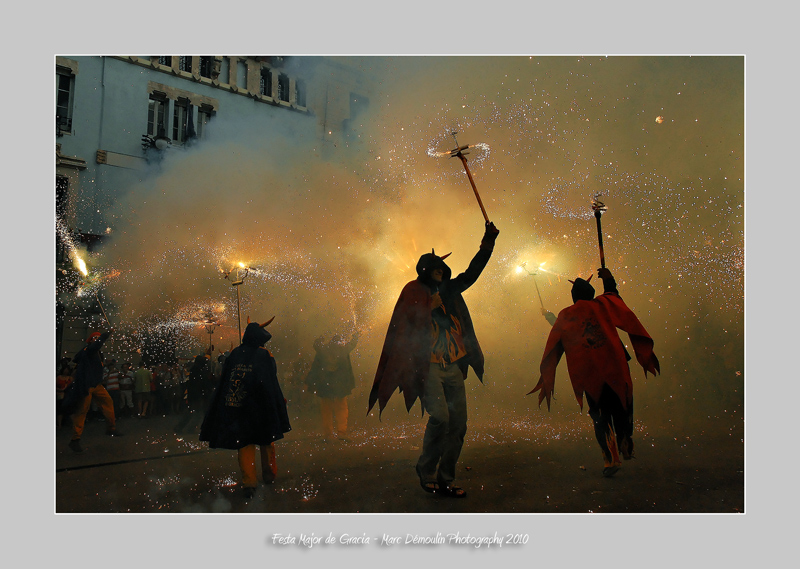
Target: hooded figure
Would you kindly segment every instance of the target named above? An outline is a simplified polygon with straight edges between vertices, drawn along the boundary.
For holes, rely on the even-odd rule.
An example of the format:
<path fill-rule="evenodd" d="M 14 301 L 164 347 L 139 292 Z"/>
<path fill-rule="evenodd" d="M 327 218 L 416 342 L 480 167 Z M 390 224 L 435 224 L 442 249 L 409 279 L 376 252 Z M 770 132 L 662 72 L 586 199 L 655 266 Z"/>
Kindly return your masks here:
<path fill-rule="evenodd" d="M 625 304 L 618 293 L 613 276 L 608 269 L 602 268 L 598 272 L 604 283 L 604 294 L 594 299 L 594 289 L 587 280 L 579 278 L 573 281 L 572 295 L 574 304 L 560 312 L 548 337 L 540 367 L 541 376 L 536 386 L 529 394 L 539 391 L 539 405 L 546 398 L 549 411 L 554 387 L 556 368 L 562 356 L 566 353 L 568 370 L 574 393 L 582 409 L 584 394 L 589 404 L 589 413 L 594 422 L 596 436 L 604 457 L 604 476 L 611 476 L 620 468 L 619 451 L 626 460 L 633 456 L 633 387 L 628 361 L 630 357 L 618 335 L 616 327 L 628 333 L 638 362 L 645 371 L 655 375 L 660 371 L 659 362 L 653 351 L 653 340 L 635 315 Z"/>
<path fill-rule="evenodd" d="M 462 347 L 461 357 L 449 361 L 456 361 L 465 380 L 470 366 L 481 382 L 484 374 L 484 357 L 477 339 L 469 311 L 461 293 L 475 282 L 488 262 L 493 250 L 495 233 L 491 241 L 483 240 L 480 249 L 465 272 L 451 280 L 452 271 L 443 260 L 450 254 L 439 257 L 434 252 L 422 255 L 416 265 L 417 279 L 408 283 L 403 289 L 393 311 L 369 399 L 369 411 L 378 401 L 380 412 L 384 409 L 391 395 L 398 389 L 403 393 L 405 405 L 408 411 L 422 395 L 429 370 L 433 351 L 432 338 L 435 325 L 440 330 L 452 321 L 453 316 L 458 320 L 462 331 L 460 345 L 437 338 L 439 356 L 444 356 L 445 347 L 450 358 Z M 432 273 L 437 268 L 443 272 L 440 283 L 433 280 Z M 435 295 L 441 299 L 441 305 L 435 310 L 430 309 Z M 422 411 L 425 412 L 425 401 L 421 399 Z"/>
<path fill-rule="evenodd" d="M 305 382 L 314 391 L 318 397 L 325 399 L 337 399 L 347 397 L 355 387 L 355 379 L 350 354 L 355 349 L 358 339 L 357 333 L 346 343 L 340 335 L 334 335 L 327 344 L 321 336 L 314 343 L 315 356 Z"/>
<path fill-rule="evenodd" d="M 479 250 L 465 271 L 454 278 L 444 259 L 433 252 L 421 256 L 416 267 L 418 279 L 405 284 L 392 314 L 369 399 L 369 412 L 377 401 L 381 412 L 396 389 L 402 391 L 407 411 L 420 397 L 422 410 L 430 414 L 423 443 L 423 449 L 416 468 L 423 490 L 454 497 L 464 497 L 467 493 L 453 485 L 455 469 L 466 431 L 466 398 L 464 384 L 470 366 L 481 381 L 484 373 L 484 357 L 477 339 L 470 314 L 462 295 L 479 277 L 491 256 L 498 231 L 492 223 L 487 222 Z"/>
<path fill-rule="evenodd" d="M 265 324 L 249 323 L 245 330 L 241 345 L 234 349 L 225 361 L 221 377 L 201 427 L 200 440 L 208 442 L 211 448 L 225 448 L 239 451 L 238 456 L 243 475 L 243 487 L 249 497 L 257 486 L 255 463 L 255 446 L 261 447 L 262 475 L 266 483 L 274 482 L 277 472 L 274 441 L 282 439 L 285 433 L 291 430 L 284 396 L 278 382 L 276 362 L 271 354 L 264 346 L 271 338 L 271 334 L 264 328 L 271 320 Z"/>
<path fill-rule="evenodd" d="M 335 421 L 338 440 L 347 441 L 347 424 L 349 412 L 347 398 L 355 387 L 355 379 L 350 354 L 356 347 L 359 337 L 357 331 L 347 343 L 340 334 L 335 334 L 327 344 L 321 336 L 314 343 L 315 356 L 305 381 L 308 386 L 320 399 L 320 411 L 324 439 L 333 438 Z"/>

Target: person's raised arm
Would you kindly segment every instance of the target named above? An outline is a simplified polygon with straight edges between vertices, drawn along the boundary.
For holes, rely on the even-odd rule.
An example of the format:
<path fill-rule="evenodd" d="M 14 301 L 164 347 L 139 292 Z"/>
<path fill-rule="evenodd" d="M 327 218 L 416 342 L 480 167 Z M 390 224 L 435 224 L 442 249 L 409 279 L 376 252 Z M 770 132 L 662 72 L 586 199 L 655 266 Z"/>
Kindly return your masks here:
<path fill-rule="evenodd" d="M 466 270 L 450 281 L 449 288 L 458 292 L 462 292 L 475 283 L 485 267 L 493 251 L 496 239 L 499 232 L 492 222 L 486 222 L 485 227 L 485 232 L 481 241 L 478 253 L 474 256 Z"/>
<path fill-rule="evenodd" d="M 598 269 L 598 277 L 602 279 L 604 286 L 604 293 L 613 293 L 619 295 L 614 277 L 608 268 L 603 267 L 603 268 Z"/>

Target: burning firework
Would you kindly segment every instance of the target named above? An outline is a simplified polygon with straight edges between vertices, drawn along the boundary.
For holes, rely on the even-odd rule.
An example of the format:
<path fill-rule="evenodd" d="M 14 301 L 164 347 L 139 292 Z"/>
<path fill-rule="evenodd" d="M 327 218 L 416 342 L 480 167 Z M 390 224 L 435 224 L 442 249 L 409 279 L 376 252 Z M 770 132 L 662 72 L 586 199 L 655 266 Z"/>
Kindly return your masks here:
<path fill-rule="evenodd" d="M 456 148 L 446 153 L 441 153 L 428 149 L 428 155 L 436 157 L 444 155 L 447 155 L 451 157 L 457 157 L 461 160 L 465 170 L 486 223 L 489 223 L 489 219 L 468 166 L 466 156 L 465 156 L 470 148 L 485 147 L 488 149 L 488 146 L 484 144 L 480 145 L 467 145 L 459 146 L 456 137 L 457 132 L 453 132 L 452 135 L 456 143 Z"/>

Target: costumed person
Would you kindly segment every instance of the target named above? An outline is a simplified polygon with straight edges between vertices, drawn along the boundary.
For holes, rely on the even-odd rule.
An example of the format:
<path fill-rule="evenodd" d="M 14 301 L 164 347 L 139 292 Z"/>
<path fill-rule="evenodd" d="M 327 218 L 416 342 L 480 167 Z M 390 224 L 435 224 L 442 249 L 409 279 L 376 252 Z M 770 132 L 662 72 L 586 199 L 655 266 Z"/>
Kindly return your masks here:
<path fill-rule="evenodd" d="M 392 315 L 369 399 L 369 412 L 377 400 L 381 413 L 390 397 L 398 389 L 402 392 L 408 412 L 419 396 L 423 413 L 427 411 L 429 416 L 416 469 L 422 488 L 427 492 L 458 498 L 466 497 L 466 491 L 455 485 L 456 465 L 462 449 L 467 427 L 467 409 L 465 383 L 470 366 L 482 383 L 484 368 L 484 358 L 462 293 L 476 282 L 491 257 L 498 231 L 492 222 L 487 222 L 479 250 L 465 271 L 454 278 L 444 260 L 449 254 L 440 257 L 433 252 L 421 256 L 416 266 L 418 278 L 404 286 Z"/>
<path fill-rule="evenodd" d="M 189 431 L 195 431 L 201 422 L 213 395 L 216 384 L 211 358 L 211 351 L 207 350 L 204 354 L 196 356 L 189 371 L 189 377 L 184 384 L 187 407 L 182 417 L 175 427 L 174 432 L 179 434 Z"/>
<path fill-rule="evenodd" d="M 324 439 L 334 438 L 334 421 L 336 428 L 336 434 L 339 440 L 347 441 L 348 404 L 347 398 L 355 387 L 355 380 L 350 355 L 357 345 L 359 333 L 355 333 L 350 341 L 346 343 L 341 335 L 335 334 L 329 342 L 325 343 L 323 337 L 318 338 L 314 343 L 315 357 L 305 383 L 320 399 L 320 409 Z"/>
<path fill-rule="evenodd" d="M 113 329 L 103 333 L 97 332 L 90 334 L 86 341 L 86 345 L 74 356 L 73 360 L 76 364 L 74 379 L 67 388 L 62 403 L 62 413 L 71 414 L 73 433 L 69 446 L 74 452 L 82 452 L 81 438 L 83 433 L 86 417 L 92 403 L 96 403 L 104 416 L 106 424 L 106 434 L 112 436 L 118 436 L 122 435 L 116 429 L 116 421 L 113 401 L 103 384 L 103 356 L 101 350 L 102 346 L 112 333 Z"/>
<path fill-rule="evenodd" d="M 274 442 L 284 437 L 291 429 L 288 416 L 286 402 L 277 378 L 277 366 L 274 358 L 265 346 L 272 336 L 265 328 L 274 318 L 263 324 L 248 323 L 242 338 L 242 344 L 233 350 L 225 361 L 221 378 L 201 427 L 200 440 L 208 442 L 210 447 L 237 450 L 239 464 L 242 474 L 242 487 L 247 498 L 252 498 L 258 486 L 255 458 L 256 446 L 260 447 L 260 458 L 263 480 L 266 484 L 274 482 L 277 475 L 277 464 Z"/>
<path fill-rule="evenodd" d="M 539 405 L 546 398 L 549 411 L 554 387 L 556 369 L 562 355 L 566 354 L 568 370 L 574 393 L 582 410 L 584 394 L 589 406 L 589 414 L 593 421 L 596 438 L 601 448 L 604 463 L 603 476 L 612 477 L 621 467 L 620 452 L 625 460 L 634 457 L 633 430 L 633 387 L 628 361 L 630 357 L 617 332 L 618 328 L 628 333 L 638 362 L 645 371 L 657 375 L 660 371 L 659 361 L 653 351 L 654 342 L 633 312 L 628 308 L 619 295 L 614 278 L 608 269 L 602 268 L 597 271 L 604 284 L 604 294 L 596 298 L 594 289 L 588 280 L 577 278 L 573 281 L 572 296 L 574 304 L 564 309 L 559 313 L 547 340 L 540 368 L 541 376 L 537 384 L 529 394 L 539 391 Z"/>

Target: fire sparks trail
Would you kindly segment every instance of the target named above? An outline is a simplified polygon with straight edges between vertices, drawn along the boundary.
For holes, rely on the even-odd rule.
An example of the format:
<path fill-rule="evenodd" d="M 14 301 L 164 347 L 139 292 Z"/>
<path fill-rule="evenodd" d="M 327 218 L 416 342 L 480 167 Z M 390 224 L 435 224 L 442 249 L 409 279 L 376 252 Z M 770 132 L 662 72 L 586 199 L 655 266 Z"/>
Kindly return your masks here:
<path fill-rule="evenodd" d="M 466 149 L 477 149 L 481 151 L 473 157 L 473 161 L 479 163 L 482 161 L 487 159 L 489 155 L 490 149 L 489 145 L 485 143 L 475 143 L 477 144 L 467 145 Z M 431 157 L 438 158 L 451 157 L 453 156 L 452 151 L 438 151 L 433 147 L 429 147 L 426 154 Z"/>

